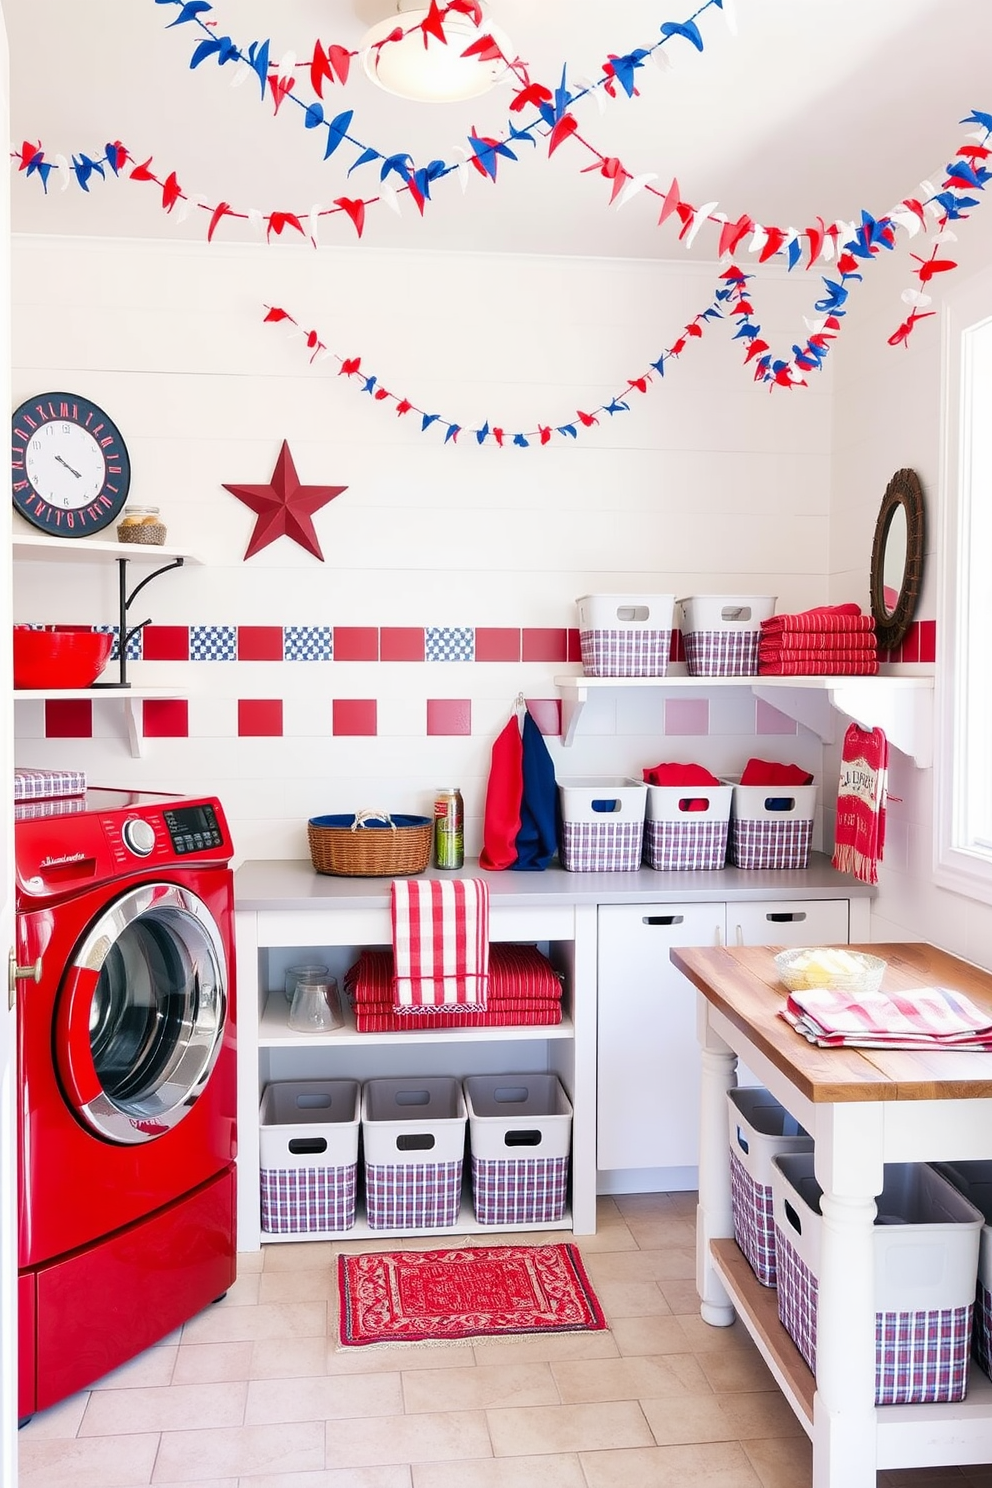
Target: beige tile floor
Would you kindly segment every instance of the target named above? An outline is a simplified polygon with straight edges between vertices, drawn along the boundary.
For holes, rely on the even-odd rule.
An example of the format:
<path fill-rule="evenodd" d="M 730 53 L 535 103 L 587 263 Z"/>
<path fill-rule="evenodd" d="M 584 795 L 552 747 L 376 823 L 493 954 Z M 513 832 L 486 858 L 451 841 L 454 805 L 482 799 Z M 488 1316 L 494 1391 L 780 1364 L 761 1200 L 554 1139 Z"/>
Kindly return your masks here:
<path fill-rule="evenodd" d="M 93 1387 L 38 1415 L 19 1432 L 20 1488 L 435 1488 L 810 1488 L 810 1447 L 743 1328 L 711 1329 L 698 1317 L 693 1254 L 695 1194 L 655 1194 L 601 1199 L 597 1234 L 579 1241 L 584 1262 L 609 1320 L 610 1332 L 449 1346 L 339 1351 L 334 1343 L 334 1247 L 328 1243 L 280 1244 L 241 1257 L 238 1280 L 225 1299 Z M 879 1474 L 879 1488 L 956 1488 L 992 1484 L 992 1467 Z M 424 1249 L 453 1242 L 436 1239 L 410 1242 Z M 475 1237 L 472 1243 L 497 1243 L 506 1236 Z"/>

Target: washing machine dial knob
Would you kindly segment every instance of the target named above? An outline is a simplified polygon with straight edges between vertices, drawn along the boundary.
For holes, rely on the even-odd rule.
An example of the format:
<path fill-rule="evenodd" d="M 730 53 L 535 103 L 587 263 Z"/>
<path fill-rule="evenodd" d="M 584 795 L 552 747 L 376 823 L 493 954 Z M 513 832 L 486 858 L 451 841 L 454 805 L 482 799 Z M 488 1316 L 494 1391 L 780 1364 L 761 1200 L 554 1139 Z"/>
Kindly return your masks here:
<path fill-rule="evenodd" d="M 155 834 L 154 829 L 148 821 L 140 818 L 134 818 L 126 821 L 123 826 L 122 832 L 124 843 L 129 850 L 136 855 L 142 857 L 148 856 L 153 850 L 155 845 Z"/>

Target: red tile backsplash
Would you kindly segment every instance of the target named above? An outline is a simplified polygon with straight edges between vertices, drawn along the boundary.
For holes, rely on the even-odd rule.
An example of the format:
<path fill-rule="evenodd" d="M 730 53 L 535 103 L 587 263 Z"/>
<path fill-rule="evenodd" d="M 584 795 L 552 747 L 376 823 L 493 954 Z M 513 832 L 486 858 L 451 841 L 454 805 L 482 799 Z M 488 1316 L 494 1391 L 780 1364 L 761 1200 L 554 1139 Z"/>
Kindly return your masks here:
<path fill-rule="evenodd" d="M 189 661 L 189 628 L 185 626 L 160 626 L 152 624 L 144 627 L 142 634 L 142 652 L 144 660 L 165 661 Z"/>
<path fill-rule="evenodd" d="M 379 656 L 379 635 L 377 627 L 335 627 L 333 634 L 333 655 L 335 661 L 377 661 Z"/>
<path fill-rule="evenodd" d="M 375 736 L 377 732 L 377 702 L 372 699 L 334 699 L 332 706 L 332 727 L 334 736 Z"/>
<path fill-rule="evenodd" d="M 519 628 L 494 628 L 480 627 L 475 630 L 475 659 L 479 662 L 519 662 L 521 653 L 521 632 Z"/>
<path fill-rule="evenodd" d="M 49 738 L 92 738 L 92 703 L 87 699 L 50 699 L 45 702 L 45 735 Z"/>
<path fill-rule="evenodd" d="M 934 663 L 936 659 L 936 623 L 934 619 L 919 621 L 920 640 L 919 661 L 923 663 Z"/>
<path fill-rule="evenodd" d="M 466 736 L 471 734 L 471 701 L 467 699 L 428 699 L 426 707 L 426 732 L 428 736 L 449 735 L 457 735 Z"/>
<path fill-rule="evenodd" d="M 260 699 L 243 699 L 238 701 L 238 737 L 281 737 L 283 733 L 283 704 L 281 699 L 264 700 Z"/>
<path fill-rule="evenodd" d="M 188 714 L 188 701 L 180 699 L 145 699 L 142 708 L 142 729 L 145 737 L 175 738 L 189 736 Z"/>
<path fill-rule="evenodd" d="M 382 627 L 380 631 L 380 660 L 384 662 L 423 662 L 425 657 L 424 628 L 402 627 Z"/>
<path fill-rule="evenodd" d="M 527 708 L 542 734 L 552 736 L 561 736 L 561 701 L 557 699 L 526 699 Z"/>
<path fill-rule="evenodd" d="M 237 653 L 239 661 L 281 661 L 283 657 L 283 629 L 278 626 L 238 626 L 237 631 Z"/>
<path fill-rule="evenodd" d="M 523 628 L 523 648 L 522 659 L 526 662 L 565 662 L 568 658 L 567 630 L 555 628 Z"/>

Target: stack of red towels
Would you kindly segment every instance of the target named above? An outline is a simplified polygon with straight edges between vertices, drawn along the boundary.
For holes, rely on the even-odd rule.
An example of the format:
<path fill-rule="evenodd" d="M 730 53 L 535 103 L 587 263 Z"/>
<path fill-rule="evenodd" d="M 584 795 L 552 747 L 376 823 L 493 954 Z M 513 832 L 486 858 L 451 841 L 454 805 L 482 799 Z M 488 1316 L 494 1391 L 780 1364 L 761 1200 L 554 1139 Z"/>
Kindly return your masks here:
<path fill-rule="evenodd" d="M 874 675 L 879 671 L 874 617 L 863 613 L 857 603 L 818 607 L 799 613 L 776 615 L 760 623 L 758 674 L 771 675 Z"/>
<path fill-rule="evenodd" d="M 354 1010 L 357 1032 L 409 1031 L 415 1035 L 418 1029 L 487 1026 L 548 1025 L 561 1023 L 562 982 L 548 959 L 535 946 L 496 942 L 489 945 L 488 991 L 485 1010 L 471 1011 L 452 1006 L 425 1007 L 400 1013 L 395 1010 L 394 954 L 391 949 L 365 949 L 344 977 L 344 988 Z"/>

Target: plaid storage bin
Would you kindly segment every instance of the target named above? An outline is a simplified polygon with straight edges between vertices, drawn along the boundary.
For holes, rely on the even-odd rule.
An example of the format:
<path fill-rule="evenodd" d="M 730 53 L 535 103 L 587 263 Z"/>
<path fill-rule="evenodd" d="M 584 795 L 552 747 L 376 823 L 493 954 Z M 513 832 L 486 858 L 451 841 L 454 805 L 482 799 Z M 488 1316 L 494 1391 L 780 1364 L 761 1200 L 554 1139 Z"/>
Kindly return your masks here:
<path fill-rule="evenodd" d="M 572 1117 L 572 1107 L 556 1075 L 543 1072 L 530 1074 L 483 1075 L 466 1077 L 464 1083 L 469 1129 L 475 1217 L 478 1223 L 496 1225 L 557 1223 L 563 1216 L 566 1202 Z"/>
<path fill-rule="evenodd" d="M 586 595 L 577 600 L 581 659 L 584 675 L 598 677 L 659 677 L 667 675 L 671 650 L 675 596 L 671 595 Z"/>
<path fill-rule="evenodd" d="M 82 795 L 86 791 L 87 779 L 85 772 L 74 770 L 64 770 L 25 768 L 17 767 L 14 771 L 14 802 Z"/>
<path fill-rule="evenodd" d="M 365 1196 L 367 1220 L 370 1230 L 405 1230 L 450 1227 L 457 1225 L 460 1209 L 463 1159 L 444 1162 L 419 1162 L 384 1164 L 365 1162 Z"/>
<path fill-rule="evenodd" d="M 356 1209 L 360 1084 L 353 1080 L 276 1081 L 264 1087 L 260 1108 L 260 1196 L 262 1233 L 273 1234 L 340 1232 L 354 1227 Z"/>
<path fill-rule="evenodd" d="M 370 1230 L 454 1227 L 459 1217 L 466 1132 L 466 1107 L 460 1081 L 451 1076 L 417 1077 L 371 1079 L 364 1084 L 362 1100 L 362 1122 L 364 1153 L 366 1217 Z"/>
<path fill-rule="evenodd" d="M 635 871 L 640 867 L 643 849 L 646 785 L 623 778 L 602 777 L 559 781 L 562 822 L 560 852 L 561 866 L 569 871 Z"/>
<path fill-rule="evenodd" d="M 735 1240 L 761 1284 L 772 1287 L 776 1285 L 776 1251 L 772 1186 L 772 1157 L 784 1153 L 808 1152 L 812 1150 L 812 1139 L 769 1092 L 761 1087 L 736 1087 L 726 1092 L 729 1127 L 732 1213 Z"/>
<path fill-rule="evenodd" d="M 730 862 L 742 869 L 787 869 L 808 867 L 812 842 L 817 786 L 741 786 L 739 781 L 729 780 L 733 787 L 733 800 L 729 837 Z"/>
<path fill-rule="evenodd" d="M 982 1213 L 984 1222 L 981 1234 L 976 1292 L 973 1340 L 973 1356 L 986 1375 L 992 1377 L 992 1159 L 934 1164 L 938 1171 Z"/>
<path fill-rule="evenodd" d="M 777 596 L 757 595 L 698 595 L 679 600 L 681 627 L 688 674 L 696 676 L 756 675 L 758 671 L 758 654 L 761 621 L 773 615 Z"/>
<path fill-rule="evenodd" d="M 726 865 L 732 790 L 729 786 L 659 786 L 648 784 L 647 790 L 646 815 L 644 837 L 644 859 L 650 867 L 660 870 L 720 870 Z"/>
<path fill-rule="evenodd" d="M 936 1169 L 924 1164 L 887 1164 L 873 1237 L 875 1249 L 876 1346 L 875 1405 L 946 1403 L 961 1401 L 966 1396 L 968 1363 L 971 1350 L 981 1214 Z M 772 1164 L 779 1318 L 815 1376 L 820 1242 L 819 1189 L 813 1174 L 813 1154 L 776 1156 Z"/>

